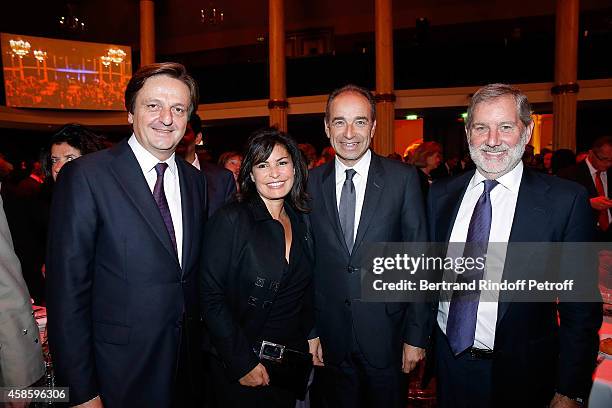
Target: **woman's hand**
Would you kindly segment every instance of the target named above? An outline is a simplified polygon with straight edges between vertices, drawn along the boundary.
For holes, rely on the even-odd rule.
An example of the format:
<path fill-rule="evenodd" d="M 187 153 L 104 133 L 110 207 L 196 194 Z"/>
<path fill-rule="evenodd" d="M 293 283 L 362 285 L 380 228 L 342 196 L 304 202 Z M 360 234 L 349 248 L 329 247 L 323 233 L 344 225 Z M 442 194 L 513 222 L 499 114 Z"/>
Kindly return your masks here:
<path fill-rule="evenodd" d="M 256 387 L 259 386 L 269 385 L 269 377 L 267 372 L 264 366 L 260 363 L 255 367 L 247 374 L 240 379 L 239 383 L 244 386 Z"/>

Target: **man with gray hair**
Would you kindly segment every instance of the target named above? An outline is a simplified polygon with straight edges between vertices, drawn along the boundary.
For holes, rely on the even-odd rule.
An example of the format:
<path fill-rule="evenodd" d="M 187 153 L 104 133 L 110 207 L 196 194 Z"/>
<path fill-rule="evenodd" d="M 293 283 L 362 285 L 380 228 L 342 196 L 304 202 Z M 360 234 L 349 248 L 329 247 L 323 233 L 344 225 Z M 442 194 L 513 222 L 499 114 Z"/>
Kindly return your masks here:
<path fill-rule="evenodd" d="M 435 346 L 438 386 L 438 402 L 440 407 L 577 407 L 588 397 L 597 353 L 597 332 L 602 320 L 601 303 L 559 302 L 511 302 L 485 301 L 480 291 L 455 291 L 440 297 L 438 308 Z M 465 246 L 464 256 L 486 256 L 492 252 L 489 243 L 538 242 L 590 242 L 594 231 L 587 191 L 577 184 L 532 171 L 522 165 L 521 157 L 534 129 L 529 102 L 521 91 L 509 85 L 493 84 L 479 89 L 474 95 L 469 106 L 465 129 L 471 157 L 478 169 L 433 184 L 428 199 L 428 211 L 432 241 L 470 244 Z M 502 279 L 513 279 L 518 269 L 509 249 L 501 258 Z M 488 257 L 486 266 L 472 274 L 457 275 L 456 282 L 491 278 Z M 528 253 L 521 255 L 530 261 Z M 587 269 L 575 273 L 587 274 Z"/>

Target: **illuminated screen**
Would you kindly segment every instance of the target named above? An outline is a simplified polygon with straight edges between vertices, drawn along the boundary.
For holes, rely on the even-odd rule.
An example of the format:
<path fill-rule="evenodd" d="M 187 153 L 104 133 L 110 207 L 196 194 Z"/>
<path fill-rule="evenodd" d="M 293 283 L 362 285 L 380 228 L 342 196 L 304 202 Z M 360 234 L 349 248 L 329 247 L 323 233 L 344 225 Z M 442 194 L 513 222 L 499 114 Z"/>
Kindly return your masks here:
<path fill-rule="evenodd" d="M 68 109 L 124 110 L 124 89 L 132 74 L 131 47 L 106 44 L 61 40 L 1 33 L 0 36 L 6 100 L 7 107 L 23 107 Z"/>

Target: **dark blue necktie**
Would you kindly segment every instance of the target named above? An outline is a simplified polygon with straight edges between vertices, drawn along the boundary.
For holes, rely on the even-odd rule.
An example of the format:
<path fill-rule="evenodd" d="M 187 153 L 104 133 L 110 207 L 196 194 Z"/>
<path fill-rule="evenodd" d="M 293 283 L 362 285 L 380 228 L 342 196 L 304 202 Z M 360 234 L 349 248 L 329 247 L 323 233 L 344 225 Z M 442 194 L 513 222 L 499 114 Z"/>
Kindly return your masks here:
<path fill-rule="evenodd" d="M 168 163 L 158 163 L 155 167 L 157 178 L 153 191 L 153 195 L 161 214 L 175 251 L 178 254 L 175 234 L 171 214 L 164 190 L 164 173 L 168 167 Z"/>
<path fill-rule="evenodd" d="M 354 232 L 356 203 L 356 193 L 353 178 L 356 173 L 356 171 L 352 169 L 348 169 L 344 172 L 346 173 L 346 178 L 342 187 L 339 206 L 339 217 L 345 240 L 349 253 L 352 252 L 354 241 Z"/>
<path fill-rule="evenodd" d="M 476 281 L 476 290 L 472 291 L 467 290 L 463 291 L 459 290 L 453 292 L 448 317 L 446 331 L 450 346 L 456 356 L 470 347 L 474 344 L 479 299 L 481 294 L 477 283 L 483 276 L 484 268 L 475 268 L 462 274 L 458 274 L 456 282 L 467 283 Z M 464 253 L 464 257 L 473 259 L 486 256 L 491 226 L 492 210 L 490 192 L 499 183 L 495 180 L 484 180 L 484 191 L 478 200 L 472 215 L 469 226 Z"/>

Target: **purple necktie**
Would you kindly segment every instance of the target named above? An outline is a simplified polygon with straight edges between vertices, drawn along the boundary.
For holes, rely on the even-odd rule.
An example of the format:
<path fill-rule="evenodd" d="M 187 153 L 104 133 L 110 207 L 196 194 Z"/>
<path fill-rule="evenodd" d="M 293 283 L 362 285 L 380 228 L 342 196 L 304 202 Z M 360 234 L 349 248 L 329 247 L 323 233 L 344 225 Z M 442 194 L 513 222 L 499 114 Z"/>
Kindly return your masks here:
<path fill-rule="evenodd" d="M 462 290 L 453 291 L 448 317 L 446 331 L 450 346 L 456 356 L 470 347 L 474 344 L 480 290 L 478 290 L 478 283 L 476 283 L 476 291 Z M 484 180 L 484 191 L 478 200 L 472 215 L 469 226 L 464 253 L 464 257 L 473 259 L 485 256 L 488 246 L 492 216 L 492 209 L 490 197 L 490 192 L 499 183 L 495 180 Z M 462 274 L 458 274 L 456 282 L 477 282 L 483 277 L 484 269 L 480 268 L 475 268 Z"/>
<path fill-rule="evenodd" d="M 168 163 L 158 163 L 155 167 L 157 178 L 153 191 L 153 195 L 161 214 L 173 245 L 175 251 L 178 255 L 175 233 L 170 210 L 166 197 L 164 189 L 164 173 L 168 167 Z"/>

